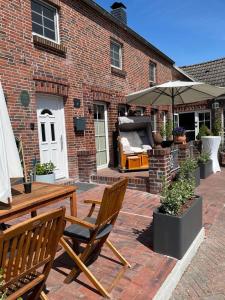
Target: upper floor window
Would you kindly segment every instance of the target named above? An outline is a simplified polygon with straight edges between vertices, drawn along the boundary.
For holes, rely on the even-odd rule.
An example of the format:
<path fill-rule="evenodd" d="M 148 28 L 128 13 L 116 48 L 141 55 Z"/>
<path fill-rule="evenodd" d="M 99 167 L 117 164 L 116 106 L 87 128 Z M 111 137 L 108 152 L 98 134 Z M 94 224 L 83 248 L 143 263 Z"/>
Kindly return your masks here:
<path fill-rule="evenodd" d="M 58 12 L 56 8 L 40 0 L 32 0 L 31 2 L 32 18 L 32 30 L 33 34 L 35 34 L 56 42 L 58 43 L 59 41 L 58 26 Z"/>
<path fill-rule="evenodd" d="M 122 69 L 122 46 L 120 44 L 113 41 L 111 41 L 110 48 L 111 60 L 111 64 L 112 66 L 117 68 Z"/>
<path fill-rule="evenodd" d="M 149 82 L 151 83 L 155 83 L 156 81 L 156 64 L 152 62 L 150 62 L 149 67 Z"/>

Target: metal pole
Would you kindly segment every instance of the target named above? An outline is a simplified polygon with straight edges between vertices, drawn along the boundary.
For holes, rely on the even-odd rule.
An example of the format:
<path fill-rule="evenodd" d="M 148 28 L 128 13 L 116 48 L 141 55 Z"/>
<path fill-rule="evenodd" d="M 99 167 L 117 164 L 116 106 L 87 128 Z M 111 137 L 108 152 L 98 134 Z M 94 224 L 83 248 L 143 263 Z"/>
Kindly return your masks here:
<path fill-rule="evenodd" d="M 174 92 L 174 88 L 172 88 L 172 113 L 173 127 L 173 141 L 174 139 L 174 134 L 175 124 L 174 121 L 175 123 L 174 116 L 174 105 L 175 99 Z"/>

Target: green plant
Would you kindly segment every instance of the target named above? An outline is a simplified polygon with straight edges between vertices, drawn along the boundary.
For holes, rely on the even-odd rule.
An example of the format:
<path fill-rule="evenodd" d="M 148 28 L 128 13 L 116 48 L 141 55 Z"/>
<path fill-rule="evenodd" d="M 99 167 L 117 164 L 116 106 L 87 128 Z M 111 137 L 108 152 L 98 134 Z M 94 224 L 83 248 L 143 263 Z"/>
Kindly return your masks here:
<path fill-rule="evenodd" d="M 170 120 L 167 120 L 165 128 L 165 134 L 167 139 L 169 139 L 171 137 L 173 130 L 173 124 L 172 120 L 168 119 Z"/>
<path fill-rule="evenodd" d="M 160 134 L 162 138 L 166 137 L 166 129 L 164 125 L 163 124 L 160 128 Z"/>
<path fill-rule="evenodd" d="M 196 160 L 192 158 L 190 158 L 186 160 L 181 163 L 180 168 L 179 176 L 182 178 L 188 178 L 186 177 L 192 175 L 195 170 L 198 166 L 198 164 Z"/>
<path fill-rule="evenodd" d="M 202 125 L 199 130 L 199 132 L 197 136 L 197 139 L 200 140 L 202 136 L 209 136 L 211 135 L 211 131 L 210 130 L 206 125 Z"/>
<path fill-rule="evenodd" d="M 36 175 L 43 175 L 52 174 L 55 168 L 55 165 L 50 161 L 49 163 L 45 163 L 41 164 L 41 163 L 36 164 Z"/>
<path fill-rule="evenodd" d="M 178 215 L 181 210 L 182 206 L 190 199 L 194 196 L 194 180 L 191 178 L 188 179 L 184 178 L 180 178 L 171 185 L 169 185 L 163 178 L 163 187 L 160 200 L 161 204 L 159 211 L 166 214 L 173 215 Z"/>
<path fill-rule="evenodd" d="M 219 136 L 221 135 L 222 127 L 221 119 L 220 118 L 216 118 L 213 123 L 213 125 L 212 132 L 214 136 Z"/>
<path fill-rule="evenodd" d="M 200 163 L 205 163 L 210 160 L 210 153 L 206 152 L 202 152 L 198 158 L 197 157 L 197 162 Z"/>

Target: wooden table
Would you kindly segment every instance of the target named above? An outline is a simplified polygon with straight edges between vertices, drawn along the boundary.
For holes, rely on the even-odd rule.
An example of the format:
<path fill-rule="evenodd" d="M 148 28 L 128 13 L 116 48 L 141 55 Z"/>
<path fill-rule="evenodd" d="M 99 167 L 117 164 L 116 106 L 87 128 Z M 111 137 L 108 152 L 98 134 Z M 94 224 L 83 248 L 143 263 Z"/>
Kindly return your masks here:
<path fill-rule="evenodd" d="M 11 207 L 5 207 L 0 205 L 0 222 L 5 222 L 17 218 L 26 214 L 30 213 L 34 215 L 37 210 L 38 209 L 42 208 L 66 199 L 66 198 L 70 198 L 70 207 L 72 216 L 77 216 L 76 191 L 77 188 L 73 186 L 65 186 L 52 184 L 33 182 L 32 185 L 32 192 L 28 194 L 25 194 L 23 184 L 16 185 L 12 187 L 12 200 Z"/>

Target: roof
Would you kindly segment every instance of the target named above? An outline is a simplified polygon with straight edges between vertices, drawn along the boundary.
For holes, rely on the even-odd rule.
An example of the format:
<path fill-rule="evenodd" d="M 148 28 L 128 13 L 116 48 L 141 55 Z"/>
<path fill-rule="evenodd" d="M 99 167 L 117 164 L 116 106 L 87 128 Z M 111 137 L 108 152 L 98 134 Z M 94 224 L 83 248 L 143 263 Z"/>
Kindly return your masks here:
<path fill-rule="evenodd" d="M 221 86 L 225 86 L 225 57 L 197 64 L 195 64 L 187 66 L 180 67 L 181 69 L 195 79 L 195 80 L 208 83 L 214 85 Z"/>
<path fill-rule="evenodd" d="M 102 7 L 92 0 L 81 0 L 85 3 L 94 9 L 102 15 L 117 25 L 122 28 L 130 34 L 140 42 L 158 54 L 166 60 L 173 65 L 175 62 L 165 54 L 162 52 L 148 41 L 133 30 L 131 28 L 114 17 L 113 17 L 111 13 L 110 13 L 104 9 Z"/>

